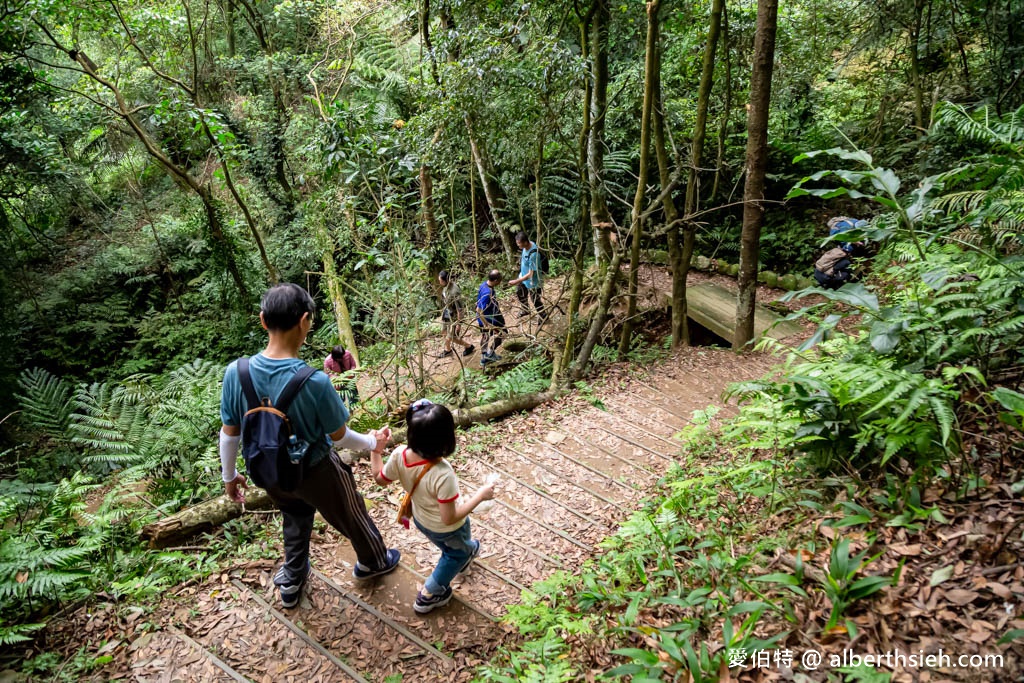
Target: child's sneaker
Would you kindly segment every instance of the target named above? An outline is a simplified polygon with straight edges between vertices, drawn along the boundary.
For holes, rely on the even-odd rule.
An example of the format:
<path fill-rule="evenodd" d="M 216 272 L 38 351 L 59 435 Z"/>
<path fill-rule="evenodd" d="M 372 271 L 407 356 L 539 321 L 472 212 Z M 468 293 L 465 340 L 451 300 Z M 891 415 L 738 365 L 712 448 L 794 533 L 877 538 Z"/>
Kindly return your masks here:
<path fill-rule="evenodd" d="M 424 614 L 428 613 L 434 609 L 448 604 L 453 596 L 453 590 L 449 585 L 443 592 L 437 595 L 425 596 L 423 592 L 418 593 L 416 600 L 413 606 L 414 611 L 420 614 Z"/>
<path fill-rule="evenodd" d="M 467 357 L 471 355 L 476 349 L 475 345 L 470 344 L 470 345 L 466 347 L 462 353 L 462 357 Z"/>
<path fill-rule="evenodd" d="M 399 563 L 401 555 L 400 551 L 396 549 L 389 549 L 387 552 L 387 562 L 384 567 L 376 569 L 371 569 L 358 562 L 354 565 L 353 574 L 354 578 L 360 580 L 366 580 L 385 575 L 395 570 Z"/>
<path fill-rule="evenodd" d="M 309 569 L 307 564 L 306 577 L 299 581 L 289 581 L 285 573 L 285 568 L 283 565 L 276 573 L 273 580 L 278 589 L 282 605 L 286 609 L 294 608 L 300 601 L 302 593 L 302 589 L 308 576 Z"/>
<path fill-rule="evenodd" d="M 461 574 L 465 573 L 476 558 L 480 553 L 481 548 L 481 544 L 479 540 L 475 540 L 475 546 L 469 557 L 463 565 L 458 571 L 457 574 Z"/>

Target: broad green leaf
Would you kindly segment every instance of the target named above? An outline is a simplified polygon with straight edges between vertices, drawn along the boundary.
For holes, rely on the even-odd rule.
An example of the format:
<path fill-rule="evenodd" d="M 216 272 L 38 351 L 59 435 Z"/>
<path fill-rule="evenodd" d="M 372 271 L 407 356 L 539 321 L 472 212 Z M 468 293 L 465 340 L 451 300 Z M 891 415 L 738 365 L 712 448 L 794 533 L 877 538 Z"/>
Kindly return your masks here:
<path fill-rule="evenodd" d="M 1024 418 L 1024 395 L 1016 391 L 1003 387 L 997 387 L 991 394 L 1003 407 L 1013 412 Z"/>
<path fill-rule="evenodd" d="M 881 189 L 888 193 L 891 197 L 895 197 L 898 193 L 901 184 L 899 179 L 891 169 L 878 169 L 872 176 L 872 184 L 879 189 Z"/>
<path fill-rule="evenodd" d="M 998 645 L 1006 644 L 1012 641 L 1024 639 L 1024 629 L 1012 629 L 1003 635 L 997 642 Z"/>
<path fill-rule="evenodd" d="M 952 564 L 938 569 L 933 572 L 930 579 L 929 584 L 932 587 L 936 586 L 948 580 L 952 577 L 954 567 Z"/>

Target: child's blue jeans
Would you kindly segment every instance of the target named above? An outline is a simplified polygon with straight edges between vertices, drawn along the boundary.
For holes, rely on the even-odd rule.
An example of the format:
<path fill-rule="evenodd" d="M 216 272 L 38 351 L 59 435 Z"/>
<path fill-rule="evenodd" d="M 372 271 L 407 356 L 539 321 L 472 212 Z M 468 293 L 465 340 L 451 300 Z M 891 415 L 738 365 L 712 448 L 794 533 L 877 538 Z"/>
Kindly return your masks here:
<path fill-rule="evenodd" d="M 452 580 L 470 557 L 475 546 L 472 540 L 468 517 L 462 526 L 455 531 L 438 533 L 426 528 L 414 519 L 417 528 L 434 544 L 441 550 L 441 557 L 431 576 L 425 582 L 424 587 L 426 591 L 433 595 L 440 594 L 448 588 Z"/>

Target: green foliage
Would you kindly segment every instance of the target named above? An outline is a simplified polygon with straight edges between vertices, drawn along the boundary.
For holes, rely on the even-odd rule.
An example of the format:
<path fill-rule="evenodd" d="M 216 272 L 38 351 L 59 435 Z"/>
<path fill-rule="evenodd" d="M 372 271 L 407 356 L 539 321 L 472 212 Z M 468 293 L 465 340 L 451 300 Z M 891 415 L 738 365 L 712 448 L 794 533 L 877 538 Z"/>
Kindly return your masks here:
<path fill-rule="evenodd" d="M 827 572 L 824 576 L 823 589 L 832 606 L 829 618 L 824 629 L 827 632 L 838 624 L 848 608 L 857 601 L 869 597 L 887 587 L 894 585 L 898 577 L 868 576 L 856 577 L 863 569 L 877 558 L 867 558 L 867 550 L 850 557 L 850 540 L 840 539 L 832 548 Z M 852 636 L 856 634 L 856 630 L 851 621 L 845 625 Z"/>
<path fill-rule="evenodd" d="M 738 385 L 731 391 L 747 405 L 735 427 L 755 435 L 771 432 L 777 447 L 807 453 L 815 467 L 833 471 L 850 467 L 864 471 L 885 468 L 897 460 L 908 463 L 916 475 L 927 474 L 959 452 L 963 391 L 984 388 L 995 370 L 1018 364 L 1024 339 L 1024 283 L 1019 256 L 997 254 L 951 237 L 956 215 L 941 218 L 929 192 L 943 183 L 942 177 L 928 178 L 904 197 L 899 194 L 902 183 L 891 170 L 877 167 L 865 152 L 834 149 L 825 153 L 861 163 L 867 171 L 821 171 L 800 181 L 790 195 L 869 197 L 893 211 L 876 219 L 874 228 L 846 239 L 888 238 L 878 260 L 892 264 L 877 274 L 872 285 L 848 284 L 836 291 L 808 290 L 787 295 L 796 299 L 814 292 L 826 299 L 798 315 L 824 314 L 816 333 L 788 358 L 785 381 L 768 380 Z M 831 177 L 843 183 L 837 188 L 808 190 L 805 183 Z M 852 313 L 861 319 L 854 333 L 838 334 L 839 324 Z M 854 188 L 868 184 L 877 193 L 868 195 Z M 928 235 L 926 225 L 936 226 Z"/>
<path fill-rule="evenodd" d="M 546 389 L 550 383 L 551 363 L 542 357 L 537 357 L 516 365 L 513 369 L 498 376 L 486 384 L 479 396 L 479 403 L 485 404 L 514 397 L 521 394 L 532 393 Z"/>
<path fill-rule="evenodd" d="M 68 382 L 52 375 L 42 368 L 34 368 L 24 372 L 18 382 L 21 392 L 18 396 L 22 409 L 22 417 L 32 426 L 51 439 L 65 439 L 72 407 L 71 400 L 72 388 Z"/>
<path fill-rule="evenodd" d="M 108 538 L 108 531 L 99 526 L 82 525 L 80 521 L 84 511 L 84 496 L 95 487 L 82 472 L 55 485 L 33 485 L 16 480 L 4 480 L 0 489 L 0 567 L 0 616 L 4 625 L 0 633 L 0 639 L 9 644 L 30 639 L 30 634 L 42 625 L 31 620 L 43 607 L 87 595 L 86 586 L 92 574 L 91 559 Z"/>

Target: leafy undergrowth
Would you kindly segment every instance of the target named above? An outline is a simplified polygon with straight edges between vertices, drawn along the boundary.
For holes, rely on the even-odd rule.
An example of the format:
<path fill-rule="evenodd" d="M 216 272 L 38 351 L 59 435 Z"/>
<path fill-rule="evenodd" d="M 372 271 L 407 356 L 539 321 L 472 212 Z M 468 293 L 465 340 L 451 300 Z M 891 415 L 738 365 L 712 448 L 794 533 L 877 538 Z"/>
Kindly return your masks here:
<path fill-rule="evenodd" d="M 603 552 L 575 576 L 559 575 L 539 584 L 508 617 L 519 629 L 524 640 L 479 671 L 480 681 L 561 681 L 629 678 L 634 681 L 774 680 L 859 681 L 1016 680 L 1024 670 L 1024 563 L 1019 562 L 1024 546 L 1012 520 L 1023 486 L 995 482 L 1021 482 L 1021 462 L 993 455 L 977 459 L 973 476 L 936 476 L 922 489 L 892 474 L 871 487 L 852 477 L 818 477 L 806 469 L 806 460 L 782 458 L 769 439 L 738 447 L 749 435 L 748 424 L 735 420 L 718 433 L 706 428 L 711 414 L 698 413 L 688 436 L 686 460 L 665 475 L 662 493 L 629 519 L 603 546 Z M 859 661 L 867 655 L 883 655 L 880 661 Z"/>

